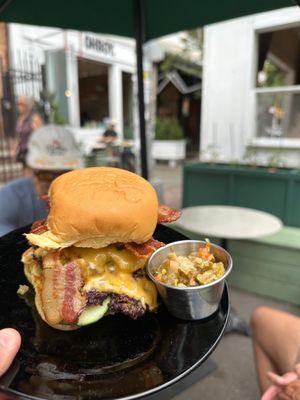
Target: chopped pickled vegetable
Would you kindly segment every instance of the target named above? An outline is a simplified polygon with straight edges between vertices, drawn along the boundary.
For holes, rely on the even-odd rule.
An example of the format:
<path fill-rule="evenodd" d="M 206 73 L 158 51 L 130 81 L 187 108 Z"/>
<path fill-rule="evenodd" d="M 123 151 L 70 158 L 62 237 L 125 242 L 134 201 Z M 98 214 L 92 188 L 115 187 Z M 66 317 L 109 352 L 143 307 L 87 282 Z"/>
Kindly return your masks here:
<path fill-rule="evenodd" d="M 21 295 L 21 296 L 25 294 L 26 294 L 29 289 L 30 288 L 26 285 L 19 285 L 19 287 L 17 291 L 17 294 Z"/>
<path fill-rule="evenodd" d="M 211 252 L 211 244 L 207 239 L 205 247 L 199 247 L 198 251 L 190 254 L 187 256 L 177 255 L 175 252 L 169 253 L 167 258 L 157 269 L 153 271 L 155 279 L 163 283 L 178 287 L 186 287 L 204 285 L 212 282 L 218 279 L 225 274 L 225 270 L 223 262 L 216 262 L 214 255 Z"/>

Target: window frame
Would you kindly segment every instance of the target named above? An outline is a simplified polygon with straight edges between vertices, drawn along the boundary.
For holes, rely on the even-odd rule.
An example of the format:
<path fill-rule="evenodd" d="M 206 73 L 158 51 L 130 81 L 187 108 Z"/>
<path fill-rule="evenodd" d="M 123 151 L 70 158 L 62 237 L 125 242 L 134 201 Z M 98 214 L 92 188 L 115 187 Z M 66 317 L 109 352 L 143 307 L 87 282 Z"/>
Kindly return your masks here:
<path fill-rule="evenodd" d="M 252 124 L 251 128 L 252 134 L 252 138 L 251 145 L 266 147 L 268 147 L 268 144 L 273 147 L 300 148 L 300 138 L 294 138 L 280 137 L 276 138 L 272 137 L 259 137 L 258 134 L 257 117 L 258 95 L 261 93 L 270 94 L 274 93 L 278 94 L 283 93 L 290 93 L 288 94 L 300 93 L 300 85 L 294 85 L 271 87 L 258 87 L 257 84 L 259 39 L 259 35 L 264 33 L 277 31 L 287 29 L 292 29 L 298 27 L 300 28 L 300 18 L 298 21 L 276 24 L 272 26 L 258 27 L 254 28 L 254 33 L 252 53 L 252 58 L 253 62 L 252 67 L 252 75 L 251 79 L 252 93 Z"/>

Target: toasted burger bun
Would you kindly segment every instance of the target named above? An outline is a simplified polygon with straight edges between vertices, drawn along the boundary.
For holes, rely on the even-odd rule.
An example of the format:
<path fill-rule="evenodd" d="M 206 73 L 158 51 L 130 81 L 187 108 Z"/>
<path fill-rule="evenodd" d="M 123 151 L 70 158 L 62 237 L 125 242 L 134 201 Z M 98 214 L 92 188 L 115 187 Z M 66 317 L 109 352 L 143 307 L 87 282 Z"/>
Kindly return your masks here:
<path fill-rule="evenodd" d="M 62 175 L 53 181 L 49 191 L 51 207 L 47 222 L 49 231 L 41 235 L 28 234 L 27 238 L 32 244 L 48 248 L 61 248 L 73 245 L 80 247 L 102 248 L 117 242 L 130 242 L 143 243 L 150 239 L 156 227 L 158 215 L 158 201 L 156 193 L 151 184 L 141 177 L 128 171 L 117 168 L 101 167 L 95 167 L 72 171 Z"/>

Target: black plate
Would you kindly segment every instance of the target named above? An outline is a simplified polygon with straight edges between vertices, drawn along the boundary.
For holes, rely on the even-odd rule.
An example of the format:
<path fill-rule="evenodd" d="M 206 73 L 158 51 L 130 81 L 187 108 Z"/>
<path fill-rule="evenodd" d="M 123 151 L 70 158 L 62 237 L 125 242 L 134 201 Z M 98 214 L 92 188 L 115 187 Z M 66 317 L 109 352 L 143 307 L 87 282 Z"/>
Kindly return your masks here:
<path fill-rule="evenodd" d="M 163 389 L 177 381 L 202 363 L 214 349 L 222 335 L 228 318 L 229 306 L 227 287 L 225 288 L 219 310 L 207 321 L 187 322 L 176 319 L 169 315 L 165 308 L 161 305 L 157 314 L 148 314 L 139 320 L 134 321 L 119 315 L 106 317 L 98 323 L 72 332 L 57 331 L 47 326 L 37 314 L 33 305 L 33 295 L 30 291 L 24 300 L 16 294 L 19 285 L 27 283 L 20 260 L 21 254 L 28 246 L 22 234 L 27 230 L 24 228 L 13 232 L 0 239 L 0 286 L 0 328 L 9 326 L 18 329 L 22 336 L 22 346 L 18 356 L 11 368 L 0 380 L 0 386 L 4 391 L 32 398 L 64 400 L 79 399 L 83 400 L 106 399 L 136 399 Z M 186 239 L 184 236 L 165 226 L 158 226 L 154 237 L 166 243 Z"/>

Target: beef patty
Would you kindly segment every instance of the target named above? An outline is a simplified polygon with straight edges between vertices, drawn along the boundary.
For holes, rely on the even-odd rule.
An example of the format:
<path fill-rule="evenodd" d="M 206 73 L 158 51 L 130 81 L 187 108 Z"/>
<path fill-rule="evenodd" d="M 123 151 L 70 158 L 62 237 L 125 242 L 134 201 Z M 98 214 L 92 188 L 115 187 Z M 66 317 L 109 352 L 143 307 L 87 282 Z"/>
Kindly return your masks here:
<path fill-rule="evenodd" d="M 101 305 L 108 296 L 110 297 L 109 310 L 109 314 L 123 313 L 133 319 L 137 319 L 143 315 L 146 311 L 141 302 L 135 299 L 129 297 L 125 295 L 121 295 L 113 293 L 100 292 L 93 290 L 88 292 L 87 299 L 87 305 Z"/>

